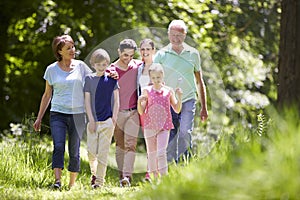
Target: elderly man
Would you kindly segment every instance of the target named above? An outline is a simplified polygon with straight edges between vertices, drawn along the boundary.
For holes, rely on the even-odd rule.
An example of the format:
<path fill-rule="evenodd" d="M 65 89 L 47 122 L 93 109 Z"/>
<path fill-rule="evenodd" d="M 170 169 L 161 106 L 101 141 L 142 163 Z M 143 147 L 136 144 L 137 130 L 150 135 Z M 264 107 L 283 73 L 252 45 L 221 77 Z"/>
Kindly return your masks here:
<path fill-rule="evenodd" d="M 190 148 L 192 148 L 192 139 L 191 134 L 193 129 L 196 107 L 197 95 L 201 103 L 200 117 L 202 121 L 206 120 L 208 116 L 206 98 L 206 88 L 202 77 L 200 57 L 199 52 L 194 48 L 188 45 L 184 42 L 187 34 L 187 27 L 183 20 L 174 20 L 169 24 L 168 31 L 168 36 L 170 44 L 158 51 L 154 58 L 154 62 L 162 64 L 165 71 L 165 81 L 166 85 L 175 88 L 179 86 L 183 91 L 182 102 L 182 111 L 178 114 L 172 111 L 172 119 L 175 128 L 171 130 L 167 152 L 168 158 L 168 162 L 178 162 L 181 156 L 188 158 Z"/>

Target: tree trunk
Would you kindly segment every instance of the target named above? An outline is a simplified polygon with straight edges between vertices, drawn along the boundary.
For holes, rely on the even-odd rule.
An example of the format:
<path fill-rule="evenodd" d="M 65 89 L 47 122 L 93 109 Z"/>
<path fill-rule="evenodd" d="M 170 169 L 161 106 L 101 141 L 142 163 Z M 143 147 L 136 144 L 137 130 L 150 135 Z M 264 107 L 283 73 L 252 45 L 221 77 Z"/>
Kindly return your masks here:
<path fill-rule="evenodd" d="M 281 17 L 280 45 L 279 62 L 279 74 L 278 97 L 278 102 L 279 108 L 285 107 L 296 106 L 300 109 L 300 0 L 282 0 L 281 5 L 282 10 Z"/>
<path fill-rule="evenodd" d="M 5 54 L 7 51 L 7 46 L 8 46 L 7 42 L 8 40 L 7 31 L 9 24 L 10 19 L 9 18 L 6 13 L 7 12 L 1 11 L 0 14 L 0 31 L 1 29 L 0 38 L 0 86 L 0 114 L 1 120 L 6 122 L 5 112 L 6 114 L 7 112 L 6 107 L 5 92 L 5 76 L 6 70 L 5 66 L 7 63 L 5 56 Z M 2 121 L 0 124 L 0 130 L 1 130 L 8 127 L 1 126 L 5 123 L 3 123 Z M 1 8 L 4 10 L 6 10 L 6 8 L 1 2 Z M 6 125 L 9 123 L 6 123 L 5 124 Z"/>

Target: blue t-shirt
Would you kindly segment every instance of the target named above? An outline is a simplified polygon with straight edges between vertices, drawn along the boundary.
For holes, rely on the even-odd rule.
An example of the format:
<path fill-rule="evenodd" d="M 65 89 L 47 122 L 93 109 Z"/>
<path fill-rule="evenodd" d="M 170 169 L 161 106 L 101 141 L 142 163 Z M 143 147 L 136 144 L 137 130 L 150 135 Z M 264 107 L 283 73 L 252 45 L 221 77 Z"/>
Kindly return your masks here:
<path fill-rule="evenodd" d="M 112 117 L 112 112 L 113 92 L 114 90 L 119 88 L 118 85 L 117 80 L 111 78 L 106 75 L 104 75 L 100 77 L 93 73 L 93 74 L 87 76 L 85 80 L 84 91 L 90 93 L 91 99 L 91 107 L 93 115 L 95 120 L 100 121 L 104 121 L 111 117 Z"/>
<path fill-rule="evenodd" d="M 69 72 L 64 71 L 58 66 L 58 62 L 55 62 L 49 65 L 46 70 L 44 75 L 44 79 L 48 81 L 48 83 L 52 86 L 53 90 L 52 98 L 51 103 L 51 107 L 50 111 L 53 111 L 68 114 L 76 114 L 85 112 L 84 105 L 84 99 L 83 88 L 85 77 L 86 75 L 91 73 L 92 71 L 83 61 L 77 60 L 72 60 L 72 65 L 73 69 Z"/>

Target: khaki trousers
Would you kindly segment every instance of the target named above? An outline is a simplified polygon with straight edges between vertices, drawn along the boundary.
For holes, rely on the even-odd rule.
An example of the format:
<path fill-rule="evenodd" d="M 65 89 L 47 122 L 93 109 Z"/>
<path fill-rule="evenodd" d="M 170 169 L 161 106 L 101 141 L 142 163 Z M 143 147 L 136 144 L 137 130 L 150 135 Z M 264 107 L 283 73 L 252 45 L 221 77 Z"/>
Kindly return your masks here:
<path fill-rule="evenodd" d="M 116 144 L 116 160 L 117 164 L 120 174 L 120 180 L 126 176 L 131 177 L 134 170 L 134 166 L 137 140 L 140 127 L 139 116 L 137 110 L 131 110 L 129 111 L 125 110 L 121 110 L 118 114 L 116 127 L 114 133 L 114 137 Z"/>
<path fill-rule="evenodd" d="M 97 122 L 96 132 L 92 133 L 90 132 L 88 128 L 87 129 L 87 143 L 88 157 L 90 166 L 91 174 L 97 177 L 95 183 L 101 186 L 104 184 L 105 180 L 106 173 L 107 167 L 107 162 L 109 153 L 109 149 L 111 142 L 113 134 L 114 128 L 113 122 L 111 118 L 110 118 L 105 121 Z"/>

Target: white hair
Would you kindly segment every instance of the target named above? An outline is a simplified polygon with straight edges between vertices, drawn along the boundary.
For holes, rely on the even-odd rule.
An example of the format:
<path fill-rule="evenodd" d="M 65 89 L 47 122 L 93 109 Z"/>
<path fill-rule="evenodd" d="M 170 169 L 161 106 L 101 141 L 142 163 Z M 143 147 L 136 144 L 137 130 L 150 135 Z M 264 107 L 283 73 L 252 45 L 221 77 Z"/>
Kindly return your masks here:
<path fill-rule="evenodd" d="M 168 31 L 169 33 L 172 26 L 177 26 L 181 27 L 184 31 L 186 34 L 187 32 L 187 27 L 184 21 L 182 20 L 172 20 L 170 24 L 169 23 Z"/>

